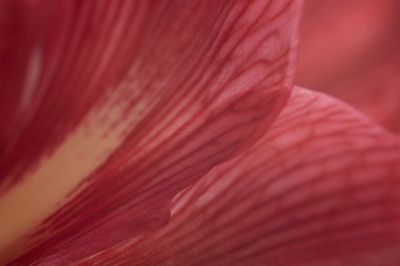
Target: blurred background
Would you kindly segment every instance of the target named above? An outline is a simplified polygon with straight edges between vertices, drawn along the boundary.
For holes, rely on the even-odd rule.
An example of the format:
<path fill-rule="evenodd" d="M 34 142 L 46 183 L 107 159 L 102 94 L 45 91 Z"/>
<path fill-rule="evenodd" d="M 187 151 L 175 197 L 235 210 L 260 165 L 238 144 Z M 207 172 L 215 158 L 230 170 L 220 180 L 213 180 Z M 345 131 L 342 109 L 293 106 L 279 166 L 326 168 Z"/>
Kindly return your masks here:
<path fill-rule="evenodd" d="M 305 8 L 300 37 L 299 67 L 296 84 L 305 87 L 330 94 L 352 105 L 369 116 L 395 134 L 400 134 L 400 0 L 305 0 Z"/>

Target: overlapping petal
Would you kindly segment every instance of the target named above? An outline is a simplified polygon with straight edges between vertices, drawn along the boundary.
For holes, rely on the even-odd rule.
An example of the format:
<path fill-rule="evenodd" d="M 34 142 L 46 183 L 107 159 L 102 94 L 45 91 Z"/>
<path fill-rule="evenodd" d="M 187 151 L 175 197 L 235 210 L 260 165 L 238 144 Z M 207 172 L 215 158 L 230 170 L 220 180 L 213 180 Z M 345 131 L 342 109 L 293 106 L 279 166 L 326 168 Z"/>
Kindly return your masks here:
<path fill-rule="evenodd" d="M 398 50 L 386 58 L 381 62 L 364 73 L 362 77 L 357 77 L 333 88 L 333 87 L 327 92 L 332 94 L 356 107 L 357 109 L 361 110 L 390 131 L 398 135 L 400 134 L 400 77 L 399 73 L 400 65 L 400 48 Z"/>
<path fill-rule="evenodd" d="M 299 18 L 300 1 L 93 1 L 17 1 L 1 0 L 0 37 L 3 41 L 0 47 L 2 88 L 0 102 L 0 172 L 1 256 L 2 261 L 14 260 L 15 264 L 28 263 L 43 259 L 49 263 L 67 263 L 124 240 L 153 230 L 169 221 L 168 205 L 175 194 L 195 181 L 216 165 L 232 157 L 262 136 L 287 100 L 292 85 L 297 41 L 296 31 Z"/>
<path fill-rule="evenodd" d="M 92 265 L 96 263 L 103 265 L 300 265 L 354 266 L 398 265 L 400 245 L 400 211 L 399 207 L 400 195 L 400 141 L 351 108 L 327 96 L 296 87 L 287 105 L 268 133 L 250 150 L 238 157 L 216 167 L 197 183 L 180 194 L 173 200 L 171 221 L 165 227 L 144 238 L 128 241 L 81 261 L 78 265 Z"/>
<path fill-rule="evenodd" d="M 399 29 L 400 21 L 400 3 L 395 0 L 378 0 L 364 1 L 360 0 L 340 1 L 330 0 L 324 1 L 310 0 L 306 2 L 304 18 L 302 22 L 300 56 L 297 83 L 306 87 L 329 93 L 349 103 L 365 113 L 393 132 L 399 133 L 400 117 L 400 82 L 399 77 L 400 59 L 400 33 Z"/>

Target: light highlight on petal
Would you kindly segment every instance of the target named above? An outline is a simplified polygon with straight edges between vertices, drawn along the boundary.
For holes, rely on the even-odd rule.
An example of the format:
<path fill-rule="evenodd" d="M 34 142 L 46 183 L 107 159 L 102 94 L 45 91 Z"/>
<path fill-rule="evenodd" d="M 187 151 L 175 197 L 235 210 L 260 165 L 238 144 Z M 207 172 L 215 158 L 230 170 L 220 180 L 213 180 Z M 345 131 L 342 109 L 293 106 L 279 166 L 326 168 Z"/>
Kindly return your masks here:
<path fill-rule="evenodd" d="M 67 264 L 131 237 L 148 233 L 165 224 L 169 218 L 169 205 L 172 198 L 180 191 L 193 183 L 215 166 L 235 156 L 261 137 L 278 114 L 288 98 L 292 86 L 296 54 L 300 1 L 170 1 L 96 1 L 57 1 L 39 2 L 21 1 L 22 5 L 33 6 L 29 14 L 40 19 L 39 36 L 27 26 L 16 34 L 17 43 L 26 38 L 30 40 L 21 50 L 31 52 L 39 46 L 40 52 L 40 70 L 33 90 L 29 92 L 21 120 L 12 121 L 16 126 L 8 128 L 0 140 L 4 145 L 0 160 L 1 181 L 0 190 L 0 215 L 6 217 L 2 229 L 7 236 L 0 244 L 5 251 L 2 260 L 16 259 L 12 263 L 21 264 L 42 261 L 59 264 Z M 19 92 L 24 88 L 15 82 L 9 85 L 8 90 Z M 32 69 L 28 56 L 20 60 L 24 68 Z M 31 210 L 7 215 L 10 209 Z M 22 16 L 24 25 L 30 25 L 30 16 Z M 17 92 L 9 97 L 19 100 L 22 96 Z M 13 22 L 20 23 L 21 17 L 12 15 Z M 7 46 L 4 51 L 18 54 Z M 16 12 L 22 12 L 17 5 Z M 1 98 L 0 103 L 9 99 Z"/>

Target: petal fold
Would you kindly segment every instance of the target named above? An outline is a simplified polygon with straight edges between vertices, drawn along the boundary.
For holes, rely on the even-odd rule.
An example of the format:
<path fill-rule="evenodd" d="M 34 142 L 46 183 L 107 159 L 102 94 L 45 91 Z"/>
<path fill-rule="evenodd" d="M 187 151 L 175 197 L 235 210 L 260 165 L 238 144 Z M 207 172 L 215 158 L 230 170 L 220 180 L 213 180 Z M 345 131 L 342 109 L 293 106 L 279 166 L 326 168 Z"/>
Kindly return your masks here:
<path fill-rule="evenodd" d="M 351 108 L 327 96 L 296 87 L 288 104 L 270 130 L 257 144 L 244 154 L 215 168 L 193 186 L 180 193 L 173 201 L 171 221 L 165 227 L 143 238 L 124 242 L 98 254 L 81 261 L 79 265 L 197 265 L 328 265 L 355 266 L 398 265 L 400 245 L 400 211 L 399 207 L 400 157 L 400 141 Z"/>
<path fill-rule="evenodd" d="M 1 118 L 0 184 L 0 215 L 2 219 L 0 230 L 0 262 L 13 260 L 13 264 L 26 264 L 44 260 L 51 264 L 67 264 L 126 239 L 152 231 L 168 222 L 170 201 L 179 191 L 192 184 L 217 164 L 235 156 L 262 136 L 288 99 L 293 82 L 294 65 L 296 60 L 297 34 L 301 1 L 155 1 L 1 1 L 2 14 L 10 14 L 10 23 L 1 25 L 0 39 L 12 42 L 0 47 L 2 56 L 7 54 L 12 59 L 4 61 L 7 72 L 1 77 L 6 80 L 5 97 L 0 97 L 0 106 L 7 104 L 9 112 Z"/>

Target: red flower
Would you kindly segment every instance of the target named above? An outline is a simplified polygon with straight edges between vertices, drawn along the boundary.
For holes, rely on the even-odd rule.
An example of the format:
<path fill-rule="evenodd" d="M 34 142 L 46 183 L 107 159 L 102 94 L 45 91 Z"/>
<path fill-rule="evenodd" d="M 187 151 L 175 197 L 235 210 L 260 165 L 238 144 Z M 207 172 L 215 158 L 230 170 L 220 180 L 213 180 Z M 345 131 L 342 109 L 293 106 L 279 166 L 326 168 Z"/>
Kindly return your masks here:
<path fill-rule="evenodd" d="M 400 133 L 400 78 L 398 71 L 400 64 L 400 2 L 395 0 L 374 0 L 368 1 L 356 0 L 342 1 L 328 0 L 324 1 L 314 0 L 307 0 L 301 30 L 301 43 L 300 60 L 297 83 L 301 85 L 331 94 L 351 104 L 371 117 L 394 133 Z"/>
<path fill-rule="evenodd" d="M 295 0 L 216 1 L 114 1 L 82 0 L 56 1 L 0 0 L 0 78 L 2 86 L 0 95 L 0 262 L 15 265 L 96 265 L 396 265 L 400 240 L 398 199 L 400 175 L 400 141 L 352 108 L 328 96 L 293 86 L 298 42 L 297 34 L 302 2 Z"/>

